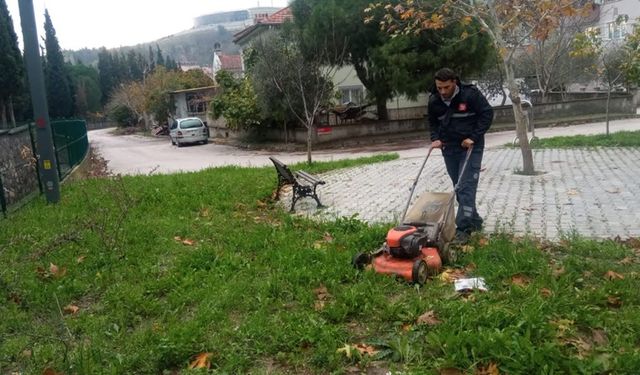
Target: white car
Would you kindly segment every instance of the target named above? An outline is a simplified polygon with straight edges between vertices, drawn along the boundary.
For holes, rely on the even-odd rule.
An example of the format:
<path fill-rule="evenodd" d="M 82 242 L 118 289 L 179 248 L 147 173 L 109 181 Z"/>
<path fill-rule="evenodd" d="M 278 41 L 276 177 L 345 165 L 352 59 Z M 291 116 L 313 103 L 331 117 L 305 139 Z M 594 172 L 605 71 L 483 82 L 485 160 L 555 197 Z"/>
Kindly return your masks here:
<path fill-rule="evenodd" d="M 170 128 L 170 134 L 169 134 L 172 145 L 174 144 L 180 147 L 184 144 L 191 143 L 196 143 L 200 142 L 204 144 L 208 143 L 208 134 L 209 134 L 207 126 L 198 118 L 194 117 L 187 118 L 175 119 Z"/>

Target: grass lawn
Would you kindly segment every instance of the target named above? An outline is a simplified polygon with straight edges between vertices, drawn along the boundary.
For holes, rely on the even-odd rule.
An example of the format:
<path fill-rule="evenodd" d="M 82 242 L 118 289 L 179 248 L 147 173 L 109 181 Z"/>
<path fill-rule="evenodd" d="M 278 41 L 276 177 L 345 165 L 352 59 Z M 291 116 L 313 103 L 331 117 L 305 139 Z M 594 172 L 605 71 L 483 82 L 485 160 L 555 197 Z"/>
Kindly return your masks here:
<path fill-rule="evenodd" d="M 603 134 L 597 135 L 562 136 L 549 138 L 540 139 L 532 144 L 532 148 L 564 148 L 587 147 L 640 147 L 640 131 L 622 131 L 613 133 L 608 136 Z"/>
<path fill-rule="evenodd" d="M 368 271 L 358 272 L 349 264 L 354 253 L 379 247 L 389 226 L 369 226 L 352 217 L 322 224 L 290 215 L 270 198 L 277 182 L 274 168 L 240 168 L 226 167 L 196 173 L 85 180 L 64 186 L 61 203 L 48 206 L 39 198 L 0 223 L 0 374 L 174 374 L 205 373 L 236 374 L 318 374 L 398 371 L 407 374 L 553 374 L 637 374 L 640 367 L 640 241 L 596 242 L 573 238 L 554 244 L 511 238 L 507 233 L 486 238 L 477 237 L 453 269 L 419 287 Z M 461 295 L 455 292 L 450 278 L 457 272 L 485 278 L 490 291 Z M 319 163 L 309 171 L 316 172 L 346 165 Z"/>

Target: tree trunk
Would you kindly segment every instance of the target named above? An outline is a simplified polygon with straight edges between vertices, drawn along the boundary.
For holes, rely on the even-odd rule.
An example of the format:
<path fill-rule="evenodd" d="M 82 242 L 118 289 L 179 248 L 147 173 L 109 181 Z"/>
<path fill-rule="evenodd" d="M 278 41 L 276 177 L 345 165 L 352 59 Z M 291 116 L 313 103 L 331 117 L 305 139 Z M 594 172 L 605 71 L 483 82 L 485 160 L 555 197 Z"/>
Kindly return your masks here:
<path fill-rule="evenodd" d="M 150 129 L 149 116 L 147 112 L 146 111 L 142 113 L 144 114 L 143 115 L 144 125 L 145 130 L 149 130 Z"/>
<path fill-rule="evenodd" d="M 15 116 L 14 112 L 12 96 L 10 96 L 9 99 L 8 108 L 10 120 L 13 128 L 17 127 L 16 126 Z"/>
<path fill-rule="evenodd" d="M 309 124 L 307 124 L 307 163 L 310 165 L 312 162 L 312 157 L 311 153 L 312 147 L 312 135 L 315 128 L 313 123 Z"/>
<path fill-rule="evenodd" d="M 611 84 L 608 85 L 607 97 L 605 114 L 606 126 L 606 136 L 608 137 L 610 133 L 609 114 L 610 107 L 611 89 Z"/>
<path fill-rule="evenodd" d="M 284 140 L 286 146 L 288 143 L 288 138 L 287 125 L 287 121 L 286 118 L 284 121 L 283 119 L 284 136 Z"/>
<path fill-rule="evenodd" d="M 527 175 L 535 175 L 532 152 L 528 138 L 525 116 L 521 106 L 521 101 L 518 90 L 518 86 L 515 80 L 515 76 L 513 68 L 508 61 L 504 62 L 505 71 L 507 78 L 507 85 L 509 89 L 509 94 L 512 104 L 516 126 L 516 134 L 518 138 L 523 160 L 523 165 L 522 174 Z"/>
<path fill-rule="evenodd" d="M 7 128 L 6 107 L 5 104 L 4 99 L 0 98 L 0 120 L 1 118 L 0 128 L 5 129 Z"/>
<path fill-rule="evenodd" d="M 382 98 L 376 98 L 376 104 L 378 116 L 379 121 L 380 120 L 388 120 L 387 101 L 386 99 Z"/>

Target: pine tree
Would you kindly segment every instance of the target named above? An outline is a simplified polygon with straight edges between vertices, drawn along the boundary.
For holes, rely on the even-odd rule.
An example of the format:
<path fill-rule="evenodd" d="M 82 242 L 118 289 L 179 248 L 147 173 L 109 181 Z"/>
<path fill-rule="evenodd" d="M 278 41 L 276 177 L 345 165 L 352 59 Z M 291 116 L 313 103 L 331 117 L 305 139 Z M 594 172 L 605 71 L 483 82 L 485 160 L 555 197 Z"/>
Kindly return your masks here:
<path fill-rule="evenodd" d="M 164 66 L 166 67 L 164 58 L 162 54 L 162 52 L 157 44 L 156 45 L 156 64 L 159 66 Z"/>
<path fill-rule="evenodd" d="M 52 118 L 69 117 L 73 116 L 75 107 L 73 95 L 72 85 L 69 73 L 65 64 L 64 59 L 48 10 L 45 10 L 45 40 L 46 62 L 45 78 L 48 102 L 49 106 L 49 113 Z"/>
<path fill-rule="evenodd" d="M 104 46 L 99 50 L 98 57 L 98 65 L 99 77 L 100 89 L 102 93 L 102 104 L 106 104 L 113 90 L 116 85 L 116 81 L 114 76 L 113 61 L 112 55 L 107 50 Z"/>
<path fill-rule="evenodd" d="M 7 128 L 7 112 L 11 119 L 12 125 L 15 126 L 15 118 L 13 115 L 13 97 L 21 94 L 23 90 L 23 85 L 24 71 L 21 52 L 18 47 L 17 36 L 13 27 L 13 22 L 8 10 L 5 0 L 0 0 L 0 52 L 0 86 L 0 110 L 2 119 L 1 126 Z"/>
<path fill-rule="evenodd" d="M 132 49 L 127 52 L 127 62 L 130 80 L 141 81 L 143 77 L 143 71 L 144 67 L 140 65 L 137 53 Z"/>
<path fill-rule="evenodd" d="M 155 63 L 155 56 L 152 48 L 150 44 L 149 47 L 149 52 L 148 63 L 147 74 L 151 74 L 155 69 L 156 64 Z"/>

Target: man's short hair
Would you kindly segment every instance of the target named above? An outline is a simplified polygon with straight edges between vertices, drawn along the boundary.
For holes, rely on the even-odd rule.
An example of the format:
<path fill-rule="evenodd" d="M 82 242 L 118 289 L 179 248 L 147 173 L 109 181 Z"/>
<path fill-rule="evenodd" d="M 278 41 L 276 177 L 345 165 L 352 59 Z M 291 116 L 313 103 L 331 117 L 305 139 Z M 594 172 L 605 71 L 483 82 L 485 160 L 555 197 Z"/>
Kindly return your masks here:
<path fill-rule="evenodd" d="M 443 82 L 445 81 L 452 80 L 456 81 L 458 78 L 456 74 L 452 69 L 448 68 L 442 68 L 435 73 L 435 80 L 441 81 Z"/>

